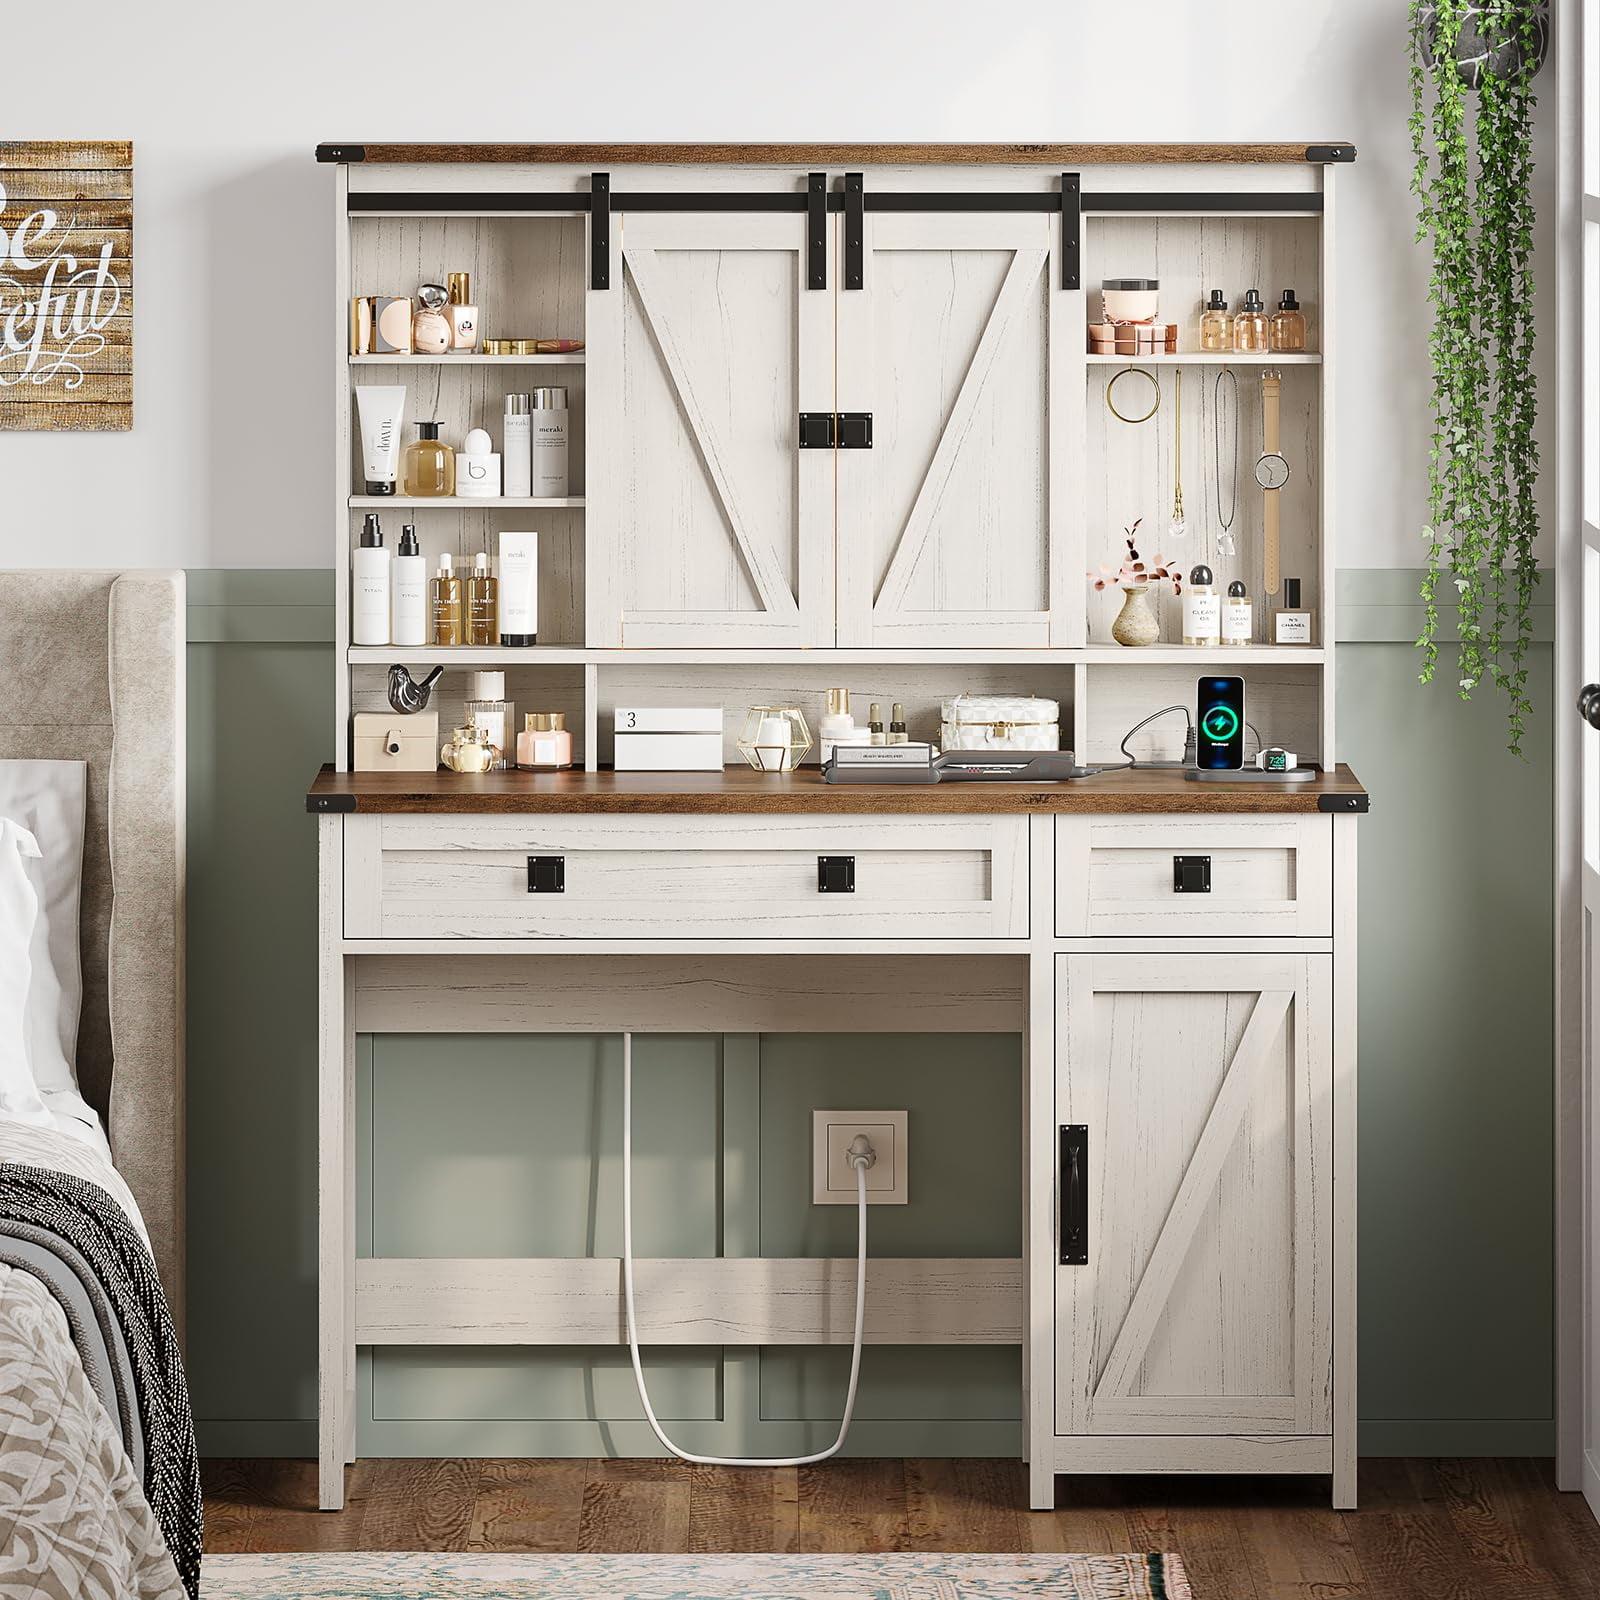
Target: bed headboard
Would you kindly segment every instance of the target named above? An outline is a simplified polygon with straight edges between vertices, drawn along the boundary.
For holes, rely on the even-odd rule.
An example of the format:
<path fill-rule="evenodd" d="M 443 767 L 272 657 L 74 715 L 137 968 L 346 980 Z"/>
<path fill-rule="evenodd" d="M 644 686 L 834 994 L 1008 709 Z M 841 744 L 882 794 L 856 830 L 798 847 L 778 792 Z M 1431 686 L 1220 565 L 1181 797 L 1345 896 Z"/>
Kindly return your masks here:
<path fill-rule="evenodd" d="M 182 1330 L 184 1314 L 184 1108 L 185 619 L 183 573 L 164 571 L 77 571 L 40 569 L 0 574 L 0 758 L 85 759 L 89 770 L 81 923 L 84 1000 L 77 1059 L 81 1091 L 104 1118 L 115 1160 L 143 1212 L 174 1317 Z"/>

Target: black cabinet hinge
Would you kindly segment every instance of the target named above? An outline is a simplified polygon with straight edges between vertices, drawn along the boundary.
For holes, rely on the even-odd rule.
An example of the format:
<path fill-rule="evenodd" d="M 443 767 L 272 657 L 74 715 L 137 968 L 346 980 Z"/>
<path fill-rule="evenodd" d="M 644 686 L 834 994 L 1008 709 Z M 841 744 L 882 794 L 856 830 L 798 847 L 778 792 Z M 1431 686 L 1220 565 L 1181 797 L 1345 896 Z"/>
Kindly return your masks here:
<path fill-rule="evenodd" d="M 846 173 L 844 183 L 844 289 L 849 290 L 861 290 L 864 286 L 864 174 Z"/>
<path fill-rule="evenodd" d="M 807 215 L 807 289 L 814 291 L 827 289 L 827 176 L 825 172 L 813 172 L 808 175 L 806 203 Z"/>
<path fill-rule="evenodd" d="M 1062 271 L 1061 287 L 1065 290 L 1078 290 L 1081 286 L 1081 220 L 1082 200 L 1080 174 L 1063 171 L 1061 182 L 1061 249 Z"/>
<path fill-rule="evenodd" d="M 871 449 L 872 441 L 872 413 L 824 413 L 813 412 L 798 414 L 798 447 L 802 449 Z"/>

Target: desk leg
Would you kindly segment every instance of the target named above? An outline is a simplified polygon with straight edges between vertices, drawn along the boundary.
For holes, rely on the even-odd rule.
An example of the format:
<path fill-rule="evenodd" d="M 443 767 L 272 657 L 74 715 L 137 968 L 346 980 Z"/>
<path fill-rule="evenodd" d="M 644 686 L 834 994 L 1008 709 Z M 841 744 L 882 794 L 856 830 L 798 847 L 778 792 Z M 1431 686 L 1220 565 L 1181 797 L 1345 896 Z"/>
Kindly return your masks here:
<path fill-rule="evenodd" d="M 319 1506 L 334 1511 L 344 1505 L 344 1467 L 354 1456 L 355 1400 L 354 1285 L 354 1041 L 351 996 L 354 969 L 342 952 L 343 818 L 336 816 L 319 819 L 319 1031 L 318 1070 L 319 1168 L 318 1286 L 319 1362 Z"/>
<path fill-rule="evenodd" d="M 1055 1092 L 1054 817 L 1036 816 L 1030 819 L 1030 946 L 1024 1038 L 1025 1083 L 1024 1312 L 1023 1322 L 1025 1387 L 1023 1415 L 1030 1509 L 1047 1510 L 1055 1508 L 1055 1305 L 1054 1228 Z"/>

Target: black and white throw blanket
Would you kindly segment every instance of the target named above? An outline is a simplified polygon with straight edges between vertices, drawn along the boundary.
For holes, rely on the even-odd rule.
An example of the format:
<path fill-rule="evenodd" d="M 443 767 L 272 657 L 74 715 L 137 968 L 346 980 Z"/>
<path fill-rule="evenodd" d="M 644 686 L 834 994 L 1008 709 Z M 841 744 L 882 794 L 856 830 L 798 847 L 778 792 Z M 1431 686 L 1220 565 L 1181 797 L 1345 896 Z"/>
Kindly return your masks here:
<path fill-rule="evenodd" d="M 38 1462 L 0 1480 L 0 1522 L 14 1516 L 10 1548 L 21 1553 L 39 1593 L 55 1593 L 76 1564 L 74 1587 L 86 1594 L 108 1583 L 153 1596 L 170 1590 L 171 1568 L 156 1558 L 166 1552 L 191 1600 L 199 1595 L 202 1507 L 196 1441 L 181 1356 L 163 1291 L 144 1241 L 123 1205 L 96 1182 L 42 1165 L 0 1159 L 0 1361 L 7 1377 L 0 1421 L 0 1461 L 36 1455 Z M 78 1349 L 62 1353 L 51 1333 L 64 1324 Z M 43 1248 L 56 1259 L 33 1273 L 20 1269 Z M 8 1331 L 35 1344 L 24 1353 L 4 1342 Z M 93 1314 L 84 1315 L 80 1295 L 66 1284 L 86 1286 Z M 144 1505 L 130 1502 L 137 1461 Z M 113 1452 L 106 1436 L 120 1426 L 122 1450 Z M 40 1495 L 37 1486 L 54 1480 L 64 1492 Z M 9 1572 L 0 1577 L 0 1594 L 10 1593 Z"/>

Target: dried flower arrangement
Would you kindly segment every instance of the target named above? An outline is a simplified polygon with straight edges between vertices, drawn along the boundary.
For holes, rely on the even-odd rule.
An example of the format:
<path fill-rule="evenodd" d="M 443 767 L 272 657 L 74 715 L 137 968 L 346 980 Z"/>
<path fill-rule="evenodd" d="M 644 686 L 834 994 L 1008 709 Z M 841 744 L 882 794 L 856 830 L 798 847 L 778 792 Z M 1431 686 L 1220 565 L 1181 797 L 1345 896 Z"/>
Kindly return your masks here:
<path fill-rule="evenodd" d="M 1087 574 L 1093 589 L 1099 591 L 1114 588 L 1130 589 L 1141 588 L 1152 582 L 1171 582 L 1174 595 L 1182 593 L 1182 574 L 1180 568 L 1168 565 L 1164 556 L 1156 555 L 1153 565 L 1145 563 L 1136 547 L 1137 532 L 1142 522 L 1142 517 L 1123 530 L 1127 549 L 1126 559 L 1116 569 L 1101 563 L 1096 571 Z"/>

